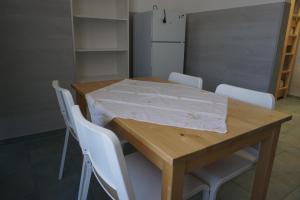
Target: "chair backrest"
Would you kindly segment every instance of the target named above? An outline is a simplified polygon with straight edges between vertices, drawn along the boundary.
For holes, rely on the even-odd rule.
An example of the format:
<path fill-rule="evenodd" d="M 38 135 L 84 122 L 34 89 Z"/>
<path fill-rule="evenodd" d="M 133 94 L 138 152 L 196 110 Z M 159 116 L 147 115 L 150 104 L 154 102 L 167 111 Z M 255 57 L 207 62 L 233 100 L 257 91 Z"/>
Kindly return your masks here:
<path fill-rule="evenodd" d="M 191 76 L 175 72 L 171 72 L 173 73 L 170 73 L 168 80 L 174 82 L 181 84 L 186 85 L 197 88 L 202 89 L 202 85 L 203 83 L 202 78 L 198 77 Z"/>
<path fill-rule="evenodd" d="M 127 171 L 126 164 L 122 149 L 119 140 L 115 134 L 111 131 L 93 124 L 85 119 L 82 115 L 78 106 L 76 105 L 72 107 L 72 117 L 74 118 L 75 126 L 79 138 L 79 142 L 86 148 L 88 157 L 92 164 L 96 177 L 99 176 L 98 180 L 110 196 L 115 199 L 113 194 L 112 194 L 103 186 L 107 185 L 114 190 L 117 194 L 118 199 L 127 200 L 135 199 L 132 186 Z"/>
<path fill-rule="evenodd" d="M 74 102 L 71 94 L 68 90 L 61 87 L 60 88 L 59 81 L 55 80 L 52 83 L 52 85 L 55 90 L 59 104 L 60 109 L 64 119 L 66 126 L 71 127 L 74 131 L 74 126 L 71 120 L 70 115 L 71 108 L 74 104 Z"/>
<path fill-rule="evenodd" d="M 275 99 L 273 95 L 268 93 L 261 92 L 238 87 L 229 85 L 227 84 L 220 84 L 216 89 L 215 93 L 218 94 L 227 96 L 231 98 L 235 99 L 252 104 L 266 108 L 270 109 L 274 109 L 275 105 Z"/>

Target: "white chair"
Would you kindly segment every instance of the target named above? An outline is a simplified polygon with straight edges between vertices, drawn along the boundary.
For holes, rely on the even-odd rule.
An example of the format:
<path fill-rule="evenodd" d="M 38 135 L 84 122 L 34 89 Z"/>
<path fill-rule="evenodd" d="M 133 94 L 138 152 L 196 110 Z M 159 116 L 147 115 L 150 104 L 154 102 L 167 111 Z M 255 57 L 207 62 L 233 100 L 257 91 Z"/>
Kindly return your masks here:
<path fill-rule="evenodd" d="M 203 83 L 202 78 L 198 77 L 191 76 L 175 72 L 171 72 L 173 73 L 170 73 L 168 80 L 172 82 L 173 82 L 189 86 L 194 87 L 201 89 L 202 89 L 202 85 Z"/>
<path fill-rule="evenodd" d="M 102 187 L 112 199 L 127 200 L 141 199 L 142 200 L 155 200 L 161 198 L 161 175 L 160 170 L 153 165 L 139 153 L 134 153 L 124 157 L 120 142 L 115 134 L 111 131 L 91 123 L 83 117 L 78 106 L 72 106 L 72 115 L 74 118 L 75 125 L 79 138 L 79 142 L 86 153 L 82 171 L 81 187 L 82 191 L 79 191 L 78 199 L 83 200 L 87 199 L 89 185 L 92 172 Z M 208 186 L 204 184 L 199 180 L 188 174 L 185 178 L 184 198 L 188 198 L 203 190 L 208 190 Z"/>
<path fill-rule="evenodd" d="M 74 127 L 71 122 L 70 118 L 70 114 L 67 107 L 71 107 L 75 104 L 74 103 L 73 99 L 69 91 L 61 87 L 60 88 L 59 81 L 55 80 L 52 83 L 52 85 L 55 90 L 57 97 L 60 109 L 63 116 L 64 121 L 66 126 L 66 132 L 65 136 L 63 149 L 61 159 L 59 174 L 58 178 L 59 178 L 60 181 L 63 175 L 64 166 L 66 155 L 68 145 L 69 135 L 71 133 L 73 137 L 77 140 L 77 135 L 74 130 Z M 67 95 L 63 95 L 64 92 Z"/>
<path fill-rule="evenodd" d="M 256 162 L 258 158 L 259 152 L 259 146 L 245 148 L 235 153 L 228 158 L 221 160 L 217 161 L 210 165 L 193 172 L 193 174 L 205 181 L 209 184 L 210 188 L 210 192 L 205 194 L 206 197 L 209 197 L 209 200 L 215 200 L 217 195 L 218 190 L 222 184 L 238 176 L 253 167 Z M 275 101 L 274 96 L 270 94 L 242 88 L 224 84 L 220 84 L 216 89 L 216 93 L 222 95 L 259 106 L 270 109 L 274 109 Z"/>
<path fill-rule="evenodd" d="M 216 89 L 215 93 L 222 95 L 224 95 L 229 97 L 235 99 L 252 104 L 266 108 L 270 109 L 274 109 L 275 105 L 275 99 L 273 95 L 272 94 L 256 91 L 242 88 L 225 84 L 220 84 Z"/>
<path fill-rule="evenodd" d="M 68 122 L 72 128 L 73 132 L 74 133 L 76 137 L 74 138 L 79 142 L 82 152 L 83 156 L 83 160 L 82 171 L 85 171 L 86 165 L 87 167 L 87 162 L 88 162 L 86 158 L 87 158 L 86 153 L 87 155 L 87 148 L 83 142 L 80 142 L 80 137 L 77 136 L 79 136 L 76 132 L 75 124 L 74 122 L 74 118 L 72 114 L 72 108 L 74 105 L 74 103 L 73 98 L 71 94 L 68 90 L 61 88 L 60 89 L 60 96 L 64 105 L 65 114 L 66 112 L 68 117 Z M 79 192 L 78 196 L 82 196 L 81 195 L 83 185 L 80 181 Z M 82 173 L 81 178 L 82 179 L 84 180 L 84 173 Z M 67 145 L 69 143 L 65 141 L 65 145 Z M 83 140 L 82 137 L 81 140 Z"/>

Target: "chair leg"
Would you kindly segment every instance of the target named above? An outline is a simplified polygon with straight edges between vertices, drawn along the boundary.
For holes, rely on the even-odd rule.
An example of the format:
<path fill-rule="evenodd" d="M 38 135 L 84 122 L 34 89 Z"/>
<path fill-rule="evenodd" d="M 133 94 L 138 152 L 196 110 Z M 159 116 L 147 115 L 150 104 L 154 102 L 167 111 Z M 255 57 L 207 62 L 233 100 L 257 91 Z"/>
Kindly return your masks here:
<path fill-rule="evenodd" d="M 70 130 L 69 127 L 67 127 L 65 137 L 63 149 L 61 160 L 59 174 L 58 179 L 61 180 L 63 175 L 65 160 L 67 150 L 69 137 Z"/>
<path fill-rule="evenodd" d="M 87 161 L 86 155 L 83 155 L 83 161 L 81 175 L 80 183 L 78 193 L 78 200 L 81 200 L 82 196 L 82 192 L 85 179 L 86 175 Z"/>
<path fill-rule="evenodd" d="M 219 187 L 215 187 L 215 188 L 210 189 L 209 196 L 209 200 L 216 200 L 217 194 Z"/>
<path fill-rule="evenodd" d="M 202 192 L 202 200 L 209 200 L 210 195 L 210 191 L 208 190 L 206 190 Z"/>
<path fill-rule="evenodd" d="M 90 161 L 89 160 L 86 162 L 86 166 L 85 175 L 82 187 L 81 198 L 80 200 L 86 200 L 88 195 L 89 187 L 92 171 L 92 165 Z"/>

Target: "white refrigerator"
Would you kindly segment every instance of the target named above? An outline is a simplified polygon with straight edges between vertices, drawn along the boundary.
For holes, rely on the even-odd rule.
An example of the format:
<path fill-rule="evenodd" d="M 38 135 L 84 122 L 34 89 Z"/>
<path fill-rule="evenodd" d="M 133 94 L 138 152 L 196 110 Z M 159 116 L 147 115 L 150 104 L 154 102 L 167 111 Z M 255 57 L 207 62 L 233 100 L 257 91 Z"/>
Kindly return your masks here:
<path fill-rule="evenodd" d="M 174 12 L 163 10 L 153 10 L 153 11 L 135 14 L 133 20 L 133 77 L 142 77 L 149 76 L 158 77 L 166 80 L 171 72 L 177 72 L 182 73 L 184 64 L 185 35 L 186 19 L 186 15 L 178 12 Z"/>

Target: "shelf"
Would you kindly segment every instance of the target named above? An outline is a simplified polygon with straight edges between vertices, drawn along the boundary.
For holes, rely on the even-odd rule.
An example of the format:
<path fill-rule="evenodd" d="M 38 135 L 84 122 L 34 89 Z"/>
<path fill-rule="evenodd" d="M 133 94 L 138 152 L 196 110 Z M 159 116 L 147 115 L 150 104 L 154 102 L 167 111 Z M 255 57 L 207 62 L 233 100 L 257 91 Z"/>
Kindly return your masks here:
<path fill-rule="evenodd" d="M 292 52 L 287 52 L 289 53 L 284 53 L 286 54 L 284 55 L 291 56 L 295 54 Z"/>
<path fill-rule="evenodd" d="M 291 72 L 291 70 L 284 70 L 283 69 L 282 74 L 286 74 Z"/>
<path fill-rule="evenodd" d="M 278 99 L 283 98 L 285 94 L 284 90 L 278 90 L 277 93 L 276 98 Z"/>
<path fill-rule="evenodd" d="M 75 41 L 75 45 L 76 49 L 80 49 L 86 51 L 88 51 L 84 49 L 91 49 L 95 51 L 112 49 L 116 50 L 120 49 L 125 50 L 123 49 L 128 49 L 128 23 L 124 23 L 123 21 L 118 21 L 112 20 L 114 21 L 87 19 L 78 18 L 74 22 Z"/>
<path fill-rule="evenodd" d="M 124 78 L 128 77 L 128 71 L 129 55 L 127 51 L 104 52 L 100 52 L 94 51 L 96 52 L 80 53 L 76 53 L 76 64 L 78 73 L 77 74 L 77 79 L 80 81 L 91 81 L 104 80 L 108 80 L 114 77 L 124 77 Z"/>
<path fill-rule="evenodd" d="M 294 38 L 290 37 L 289 38 L 287 44 L 289 46 L 293 46 L 294 44 Z"/>
<path fill-rule="evenodd" d="M 294 28 L 297 26 L 297 21 L 295 20 L 291 22 L 291 27 Z"/>
<path fill-rule="evenodd" d="M 93 16 L 91 15 L 73 15 L 74 18 L 85 19 L 96 19 L 101 20 L 116 21 L 128 21 L 128 18 L 124 18 L 110 17 Z"/>
<path fill-rule="evenodd" d="M 76 80 L 84 82 L 89 81 L 110 80 L 128 78 L 129 74 L 129 0 L 71 0 L 72 11 L 71 16 L 73 20 L 73 36 L 76 71 Z"/>
<path fill-rule="evenodd" d="M 287 85 L 286 87 L 282 87 L 278 89 L 280 90 L 287 90 L 288 89 Z"/>
<path fill-rule="evenodd" d="M 291 34 L 288 36 L 293 37 L 297 37 L 299 35 L 295 34 Z"/>
<path fill-rule="evenodd" d="M 300 33 L 299 29 L 300 17 L 299 11 L 300 7 L 300 0 L 295 0 L 297 1 L 291 1 L 290 3 L 289 14 L 289 20 L 286 32 L 286 35 L 284 43 L 284 50 L 282 53 L 279 69 L 280 74 L 279 72 L 277 79 L 276 91 L 275 96 L 278 98 L 285 98 L 288 94 L 290 86 L 290 82 L 293 71 L 293 70 L 295 63 L 295 56 L 297 55 L 298 41 L 298 40 Z"/>
<path fill-rule="evenodd" d="M 120 52 L 124 51 L 128 51 L 128 49 L 124 48 L 79 48 L 74 51 L 79 52 L 116 52 L 120 51 Z"/>
<path fill-rule="evenodd" d="M 73 0 L 73 15 L 76 16 L 86 16 L 94 18 L 93 16 L 95 16 L 106 19 L 128 19 L 129 14 L 128 9 L 129 11 L 129 4 L 127 0 Z M 101 16 L 98 16 L 100 12 Z"/>

